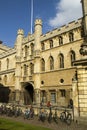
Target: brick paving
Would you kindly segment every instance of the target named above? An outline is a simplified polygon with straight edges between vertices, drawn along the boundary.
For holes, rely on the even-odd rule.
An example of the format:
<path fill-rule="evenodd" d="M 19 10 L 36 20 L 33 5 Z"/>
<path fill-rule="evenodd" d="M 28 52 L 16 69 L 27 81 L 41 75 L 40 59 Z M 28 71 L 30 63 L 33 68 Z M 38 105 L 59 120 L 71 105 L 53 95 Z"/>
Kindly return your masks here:
<path fill-rule="evenodd" d="M 27 120 L 26 118 L 24 121 L 23 117 L 18 117 L 16 118 L 14 117 L 0 116 L 1 117 L 7 118 L 8 120 L 8 118 L 16 121 L 30 124 L 37 125 L 49 128 L 52 130 L 87 130 L 87 125 L 85 124 L 80 124 L 79 122 L 79 124 L 75 122 L 72 121 L 71 125 L 68 126 L 67 124 L 62 122 L 59 120 L 57 125 L 55 122 L 50 123 L 50 124 L 46 121 L 44 122 L 38 121 L 38 117 L 34 117 L 34 119 Z"/>

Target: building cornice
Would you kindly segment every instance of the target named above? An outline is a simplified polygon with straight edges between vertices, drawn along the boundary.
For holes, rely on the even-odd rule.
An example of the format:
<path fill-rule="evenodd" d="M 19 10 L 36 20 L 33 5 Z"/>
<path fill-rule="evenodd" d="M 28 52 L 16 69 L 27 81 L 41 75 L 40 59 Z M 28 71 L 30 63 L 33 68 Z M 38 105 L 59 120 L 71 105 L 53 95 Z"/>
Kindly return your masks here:
<path fill-rule="evenodd" d="M 16 50 L 14 49 L 9 49 L 9 50 L 0 54 L 0 59 L 6 57 L 15 53 L 16 53 Z"/>
<path fill-rule="evenodd" d="M 15 72 L 15 68 L 11 69 L 5 70 L 4 71 L 0 71 L 0 75 L 11 73 Z"/>

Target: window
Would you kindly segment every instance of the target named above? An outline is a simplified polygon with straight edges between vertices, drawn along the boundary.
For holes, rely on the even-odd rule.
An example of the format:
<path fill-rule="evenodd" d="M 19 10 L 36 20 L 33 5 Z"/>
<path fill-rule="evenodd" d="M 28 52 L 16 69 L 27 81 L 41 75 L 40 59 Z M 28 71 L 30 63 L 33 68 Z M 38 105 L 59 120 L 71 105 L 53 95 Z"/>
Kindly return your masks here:
<path fill-rule="evenodd" d="M 13 83 L 15 83 L 15 74 L 12 75 Z"/>
<path fill-rule="evenodd" d="M 25 46 L 25 57 L 27 57 L 28 53 L 28 48 L 29 47 Z"/>
<path fill-rule="evenodd" d="M 30 74 L 31 76 L 34 72 L 34 64 L 32 63 L 30 63 Z"/>
<path fill-rule="evenodd" d="M 41 71 L 45 71 L 45 62 L 43 58 L 41 60 Z"/>
<path fill-rule="evenodd" d="M 53 48 L 53 40 L 50 40 L 50 48 Z"/>
<path fill-rule="evenodd" d="M 62 53 L 59 55 L 59 66 L 60 68 L 64 68 L 64 57 Z"/>
<path fill-rule="evenodd" d="M 56 93 L 55 92 L 51 92 L 51 103 L 56 103 Z"/>
<path fill-rule="evenodd" d="M 50 70 L 53 70 L 54 68 L 54 60 L 52 56 L 50 56 Z"/>
<path fill-rule="evenodd" d="M 43 79 L 41 82 L 41 85 L 45 84 L 44 83 Z"/>
<path fill-rule="evenodd" d="M 41 43 L 41 50 L 45 50 L 45 46 L 44 43 Z"/>
<path fill-rule="evenodd" d="M 25 65 L 24 63 L 24 76 L 28 74 L 27 71 L 28 73 L 27 67 L 26 63 Z"/>
<path fill-rule="evenodd" d="M 70 42 L 74 41 L 74 35 L 71 31 L 69 34 L 69 40 Z"/>
<path fill-rule="evenodd" d="M 60 91 L 61 93 L 61 97 L 65 97 L 66 95 L 66 90 L 65 89 L 61 89 Z"/>
<path fill-rule="evenodd" d="M 63 43 L 63 37 L 61 36 L 59 36 L 59 45 L 62 45 Z"/>
<path fill-rule="evenodd" d="M 4 83 L 7 84 L 7 75 L 5 75 L 4 78 Z"/>
<path fill-rule="evenodd" d="M 31 55 L 35 54 L 34 53 L 34 45 L 35 44 L 31 43 Z"/>
<path fill-rule="evenodd" d="M 9 67 L 9 59 L 7 57 L 7 70 Z"/>
<path fill-rule="evenodd" d="M 64 79 L 60 79 L 60 83 L 64 83 Z"/>
<path fill-rule="evenodd" d="M 73 61 L 75 61 L 75 52 L 72 50 L 70 53 L 70 54 L 71 66 L 73 66 Z"/>

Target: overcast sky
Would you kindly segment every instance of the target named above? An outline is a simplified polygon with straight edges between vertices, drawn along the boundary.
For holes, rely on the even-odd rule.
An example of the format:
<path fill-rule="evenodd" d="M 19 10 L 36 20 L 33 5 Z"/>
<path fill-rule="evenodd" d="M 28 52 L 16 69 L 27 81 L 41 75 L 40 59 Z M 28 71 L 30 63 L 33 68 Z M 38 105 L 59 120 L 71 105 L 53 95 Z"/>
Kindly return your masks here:
<path fill-rule="evenodd" d="M 31 2 L 32 0 L 0 0 L 0 40 L 6 45 L 13 47 L 16 39 L 17 31 L 20 27 L 21 28 L 24 30 L 25 34 L 26 37 L 31 30 Z M 46 32 L 51 30 L 55 28 L 55 27 L 59 27 L 70 22 L 74 20 L 76 20 L 81 17 L 82 17 L 82 8 L 80 0 L 33 0 L 33 30 L 34 32 L 34 22 L 36 18 L 41 18 L 43 22 L 43 33 L 47 33 Z"/>

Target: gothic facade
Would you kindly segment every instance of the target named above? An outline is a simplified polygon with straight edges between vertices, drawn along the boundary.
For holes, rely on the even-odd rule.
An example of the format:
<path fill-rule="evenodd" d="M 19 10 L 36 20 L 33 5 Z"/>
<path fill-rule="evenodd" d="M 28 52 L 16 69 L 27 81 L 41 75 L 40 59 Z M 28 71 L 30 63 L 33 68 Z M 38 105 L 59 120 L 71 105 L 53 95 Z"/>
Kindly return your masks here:
<path fill-rule="evenodd" d="M 29 33 L 25 38 L 24 34 L 24 30 L 20 29 L 18 30 L 16 40 L 14 47 L 15 48 L 10 48 L 6 46 L 0 41 L 0 102 L 16 102 L 22 104 L 40 104 L 40 102 L 44 102 L 42 103 L 45 104 L 50 100 L 52 104 L 52 105 L 63 106 L 67 106 L 69 102 L 70 99 L 73 99 L 74 107 L 74 112 L 75 116 L 87 116 L 87 55 L 87 47 L 87 2 L 86 0 L 82 0 L 83 15 L 84 17 L 70 23 L 59 28 L 57 28 L 44 34 L 42 32 L 42 20 L 40 19 L 36 19 L 35 22 L 34 29 L 34 33 L 32 34 Z"/>

